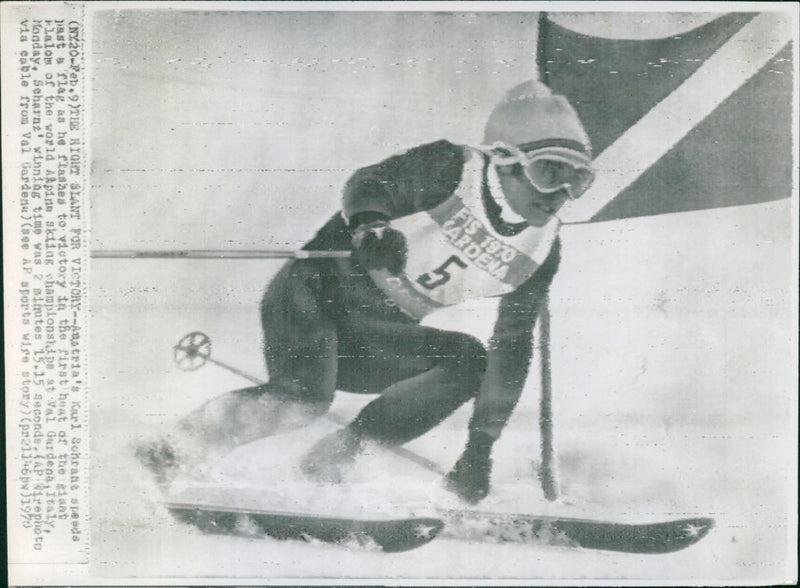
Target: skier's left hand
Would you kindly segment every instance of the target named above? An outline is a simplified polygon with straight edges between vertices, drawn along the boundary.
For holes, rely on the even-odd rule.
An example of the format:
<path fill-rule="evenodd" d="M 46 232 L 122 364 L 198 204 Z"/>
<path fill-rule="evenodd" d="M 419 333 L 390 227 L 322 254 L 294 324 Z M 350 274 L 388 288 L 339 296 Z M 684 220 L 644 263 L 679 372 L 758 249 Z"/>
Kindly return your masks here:
<path fill-rule="evenodd" d="M 473 505 L 479 502 L 488 495 L 490 488 L 490 476 L 492 468 L 492 462 L 490 454 L 494 439 L 483 433 L 471 433 L 467 447 L 453 468 L 445 477 L 445 487 L 455 493 L 463 500 Z"/>

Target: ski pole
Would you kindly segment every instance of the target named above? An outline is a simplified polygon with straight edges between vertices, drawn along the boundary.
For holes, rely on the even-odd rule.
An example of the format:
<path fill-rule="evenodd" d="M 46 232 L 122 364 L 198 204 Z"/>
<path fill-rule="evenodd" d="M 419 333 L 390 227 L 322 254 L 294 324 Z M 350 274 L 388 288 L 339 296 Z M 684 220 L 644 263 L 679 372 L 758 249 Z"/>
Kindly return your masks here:
<path fill-rule="evenodd" d="M 321 258 L 349 258 L 352 252 L 344 250 L 332 251 L 297 250 L 94 250 L 90 253 L 92 258 L 109 259 L 298 259 Z"/>

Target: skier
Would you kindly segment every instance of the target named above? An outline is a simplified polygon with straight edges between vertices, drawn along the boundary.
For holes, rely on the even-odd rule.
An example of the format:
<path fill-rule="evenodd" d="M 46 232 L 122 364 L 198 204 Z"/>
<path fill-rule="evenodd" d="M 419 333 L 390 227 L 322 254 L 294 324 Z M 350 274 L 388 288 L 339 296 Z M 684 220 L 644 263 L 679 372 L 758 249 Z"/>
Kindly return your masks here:
<path fill-rule="evenodd" d="M 303 249 L 328 251 L 352 250 L 351 258 L 291 260 L 272 279 L 261 301 L 263 346 L 270 382 L 225 394 L 206 403 L 183 419 L 172 435 L 138 449 L 138 455 L 164 482 L 179 469 L 212 460 L 243 444 L 308 423 L 327 412 L 336 390 L 378 394 L 348 425 L 316 443 L 302 461 L 303 472 L 318 480 L 338 480 L 343 466 L 355 459 L 366 440 L 399 446 L 429 431 L 469 400 L 475 399 L 466 447 L 445 479 L 445 486 L 469 503 L 477 503 L 490 492 L 491 452 L 519 398 L 531 361 L 533 327 L 559 263 L 558 211 L 567 199 L 580 197 L 592 182 L 590 142 L 574 110 L 563 96 L 555 95 L 540 82 L 530 81 L 513 88 L 489 115 L 482 146 L 456 145 L 445 140 L 423 145 L 356 171 L 345 184 L 342 208 Z M 473 298 L 500 296 L 499 313 L 488 350 L 479 340 L 467 334 L 422 326 L 419 321 L 432 311 Z"/>

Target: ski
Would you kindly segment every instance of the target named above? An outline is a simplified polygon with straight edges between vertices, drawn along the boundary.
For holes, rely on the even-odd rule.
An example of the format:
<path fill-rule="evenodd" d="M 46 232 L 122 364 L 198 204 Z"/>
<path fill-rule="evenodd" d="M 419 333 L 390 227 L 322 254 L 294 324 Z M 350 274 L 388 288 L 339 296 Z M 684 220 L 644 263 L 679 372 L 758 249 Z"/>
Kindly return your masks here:
<path fill-rule="evenodd" d="M 494 513 L 466 510 L 449 510 L 439 513 L 446 526 L 441 536 L 460 540 L 506 542 L 540 545 L 547 545 L 642 554 L 660 554 L 674 552 L 688 547 L 700 541 L 712 529 L 714 522 L 712 518 L 696 518 L 678 519 L 661 522 L 635 524 L 563 517 L 550 517 L 524 514 Z"/>
<path fill-rule="evenodd" d="M 194 526 L 204 533 L 256 538 L 269 537 L 280 540 L 320 541 L 350 548 L 372 549 L 389 553 L 406 551 L 420 547 L 431 541 L 444 528 L 440 519 L 423 517 L 380 520 L 376 519 L 335 518 L 305 513 L 297 513 L 174 502 L 166 502 L 165 506 L 176 520 Z"/>

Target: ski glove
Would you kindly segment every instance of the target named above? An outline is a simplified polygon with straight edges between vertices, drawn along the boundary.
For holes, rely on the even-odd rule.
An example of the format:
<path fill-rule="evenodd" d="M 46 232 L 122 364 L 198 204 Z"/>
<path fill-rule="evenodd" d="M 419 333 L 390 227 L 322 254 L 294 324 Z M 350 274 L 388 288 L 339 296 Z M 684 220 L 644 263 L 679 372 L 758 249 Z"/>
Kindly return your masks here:
<path fill-rule="evenodd" d="M 407 256 L 407 246 L 405 237 L 402 233 L 390 227 L 386 220 L 376 220 L 358 225 L 353 233 L 352 242 L 354 249 L 354 254 L 357 259 L 366 269 L 371 270 L 387 269 L 393 275 L 399 275 L 405 267 Z"/>
<path fill-rule="evenodd" d="M 487 434 L 475 431 L 470 433 L 467 446 L 463 453 L 453 468 L 445 477 L 445 487 L 456 494 L 463 500 L 473 505 L 479 502 L 488 495 L 490 488 L 490 478 L 492 467 L 492 461 L 490 455 L 495 439 Z"/>

